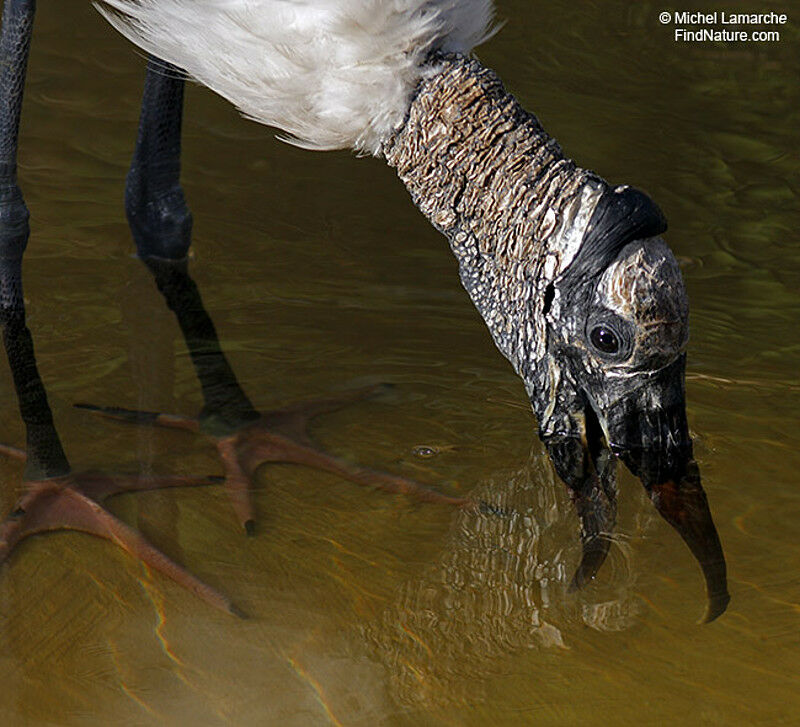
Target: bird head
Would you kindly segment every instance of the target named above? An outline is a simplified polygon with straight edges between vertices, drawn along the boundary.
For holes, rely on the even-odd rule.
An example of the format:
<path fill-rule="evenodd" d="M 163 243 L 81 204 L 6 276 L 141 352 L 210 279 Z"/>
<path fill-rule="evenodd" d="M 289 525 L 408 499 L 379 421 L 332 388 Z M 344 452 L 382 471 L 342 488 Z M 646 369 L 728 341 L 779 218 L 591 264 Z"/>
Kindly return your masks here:
<path fill-rule="evenodd" d="M 546 353 L 533 369 L 528 389 L 544 440 L 558 472 L 573 492 L 582 520 L 585 558 L 576 576 L 575 586 L 592 577 L 604 558 L 609 544 L 596 542 L 610 532 L 615 513 L 614 454 L 642 481 L 660 514 L 679 532 L 699 561 L 706 577 L 710 619 L 723 611 L 728 602 L 723 554 L 694 462 L 686 414 L 684 377 L 688 334 L 688 299 L 677 260 L 660 236 L 667 224 L 658 207 L 642 192 L 626 187 L 605 190 L 597 201 L 572 260 L 548 285 L 545 306 Z"/>

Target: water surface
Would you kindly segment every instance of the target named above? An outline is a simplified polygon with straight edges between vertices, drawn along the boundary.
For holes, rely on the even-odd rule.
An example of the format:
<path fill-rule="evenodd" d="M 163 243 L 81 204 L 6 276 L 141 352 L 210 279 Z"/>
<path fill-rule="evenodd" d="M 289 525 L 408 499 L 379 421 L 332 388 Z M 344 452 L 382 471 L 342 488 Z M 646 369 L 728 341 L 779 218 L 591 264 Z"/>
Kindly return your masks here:
<path fill-rule="evenodd" d="M 259 408 L 381 380 L 397 385 L 393 394 L 318 420 L 313 433 L 330 451 L 509 508 L 514 517 L 493 519 L 369 492 L 315 471 L 285 466 L 262 469 L 255 494 L 261 532 L 251 540 L 240 534 L 223 493 L 208 488 L 118 497 L 110 507 L 164 550 L 236 600 L 252 617 L 245 623 L 217 613 L 105 542 L 70 532 L 32 539 L 15 551 L 0 578 L 0 721 L 14 725 L 605 724 L 789 724 L 800 710 L 800 513 L 798 408 L 800 404 L 798 144 L 798 19 L 790 17 L 781 42 L 767 45 L 675 44 L 654 3 L 531 3 L 508 0 L 499 4 L 506 26 L 479 54 L 578 162 L 615 182 L 633 182 L 656 198 L 671 222 L 667 239 L 683 265 L 692 305 L 687 411 L 704 482 L 728 560 L 732 601 L 727 614 L 709 626 L 694 625 L 704 607 L 701 576 L 688 550 L 651 506 L 637 480 L 621 474 L 618 540 L 596 582 L 574 597 L 564 587 L 579 556 L 576 517 L 537 439 L 521 383 L 498 353 L 460 285 L 448 246 L 414 208 L 388 167 L 344 153 L 315 154 L 288 147 L 202 88 L 187 89 L 183 178 L 195 221 L 192 269 L 241 383 Z M 137 472 L 220 473 L 208 443 L 181 432 L 142 431 L 88 418 L 71 404 L 86 401 L 193 414 L 201 404 L 197 383 L 175 322 L 133 252 L 122 210 L 123 183 L 135 134 L 144 61 L 81 0 L 40 4 L 23 119 L 20 177 L 34 227 L 24 269 L 29 321 L 59 430 L 74 467 Z M 0 376 L 0 438 L 18 445 L 23 438 L 9 375 Z M 19 492 L 20 467 L 3 459 L 1 505 L 8 510 Z M 426 459 L 414 454 L 421 445 L 439 453 Z M 747 11 L 773 9 L 755 1 Z"/>

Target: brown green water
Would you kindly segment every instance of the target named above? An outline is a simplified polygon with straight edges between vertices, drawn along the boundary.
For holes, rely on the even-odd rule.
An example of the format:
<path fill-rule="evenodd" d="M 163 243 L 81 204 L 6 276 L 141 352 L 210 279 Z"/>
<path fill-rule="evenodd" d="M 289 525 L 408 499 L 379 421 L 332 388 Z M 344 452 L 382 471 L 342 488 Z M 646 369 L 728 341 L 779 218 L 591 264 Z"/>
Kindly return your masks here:
<path fill-rule="evenodd" d="M 216 612 L 104 541 L 71 532 L 30 539 L 15 552 L 0 577 L 0 723 L 7 725 L 463 725 L 794 724 L 800 722 L 800 380 L 799 40 L 797 11 L 754 2 L 735 10 L 789 12 L 780 43 L 674 43 L 654 3 L 541 3 L 499 2 L 506 27 L 479 53 L 574 158 L 612 180 L 648 189 L 670 218 L 668 240 L 683 264 L 693 309 L 688 381 L 689 418 L 705 486 L 728 560 L 732 601 L 727 613 L 711 626 L 695 626 L 704 604 L 701 575 L 687 548 L 651 506 L 637 480 L 621 474 L 618 540 L 596 582 L 575 596 L 564 587 L 579 557 L 576 516 L 539 443 L 521 384 L 496 350 L 461 286 L 446 242 L 421 217 L 388 167 L 344 153 L 314 154 L 286 146 L 202 88 L 188 89 L 184 138 L 184 183 L 195 220 L 193 272 L 242 385 L 260 408 L 378 380 L 396 383 L 396 393 L 320 419 L 313 432 L 332 452 L 457 492 L 512 506 L 519 516 L 500 521 L 370 492 L 315 471 L 285 466 L 262 469 L 255 494 L 261 533 L 248 540 L 239 531 L 223 493 L 209 488 L 118 497 L 109 506 L 164 550 L 240 603 L 252 617 L 243 622 Z M 199 389 L 177 326 L 136 258 L 122 212 L 123 181 L 134 141 L 143 61 L 83 0 L 40 2 L 23 119 L 20 177 L 34 227 L 24 269 L 29 318 L 56 421 L 75 469 L 218 474 L 220 466 L 207 442 L 180 432 L 142 431 L 92 419 L 71 407 L 77 400 L 194 414 L 200 406 Z M 0 439 L 19 445 L 23 438 L 10 377 L 3 365 Z M 20 491 L 19 464 L 1 460 L 4 513 Z M 419 444 L 440 452 L 424 460 L 413 453 Z M 705 3 L 692 10 L 733 9 Z"/>

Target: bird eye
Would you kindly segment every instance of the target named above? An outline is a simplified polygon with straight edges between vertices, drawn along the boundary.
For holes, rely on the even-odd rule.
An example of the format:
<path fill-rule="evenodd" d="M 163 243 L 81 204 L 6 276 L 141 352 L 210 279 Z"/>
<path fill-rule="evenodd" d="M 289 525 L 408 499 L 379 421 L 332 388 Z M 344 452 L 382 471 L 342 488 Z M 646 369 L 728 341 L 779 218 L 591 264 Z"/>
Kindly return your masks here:
<path fill-rule="evenodd" d="M 614 354 L 618 352 L 620 347 L 620 342 L 617 334 L 606 325 L 598 325 L 591 330 L 590 335 L 590 340 L 593 346 L 602 352 L 609 354 Z"/>

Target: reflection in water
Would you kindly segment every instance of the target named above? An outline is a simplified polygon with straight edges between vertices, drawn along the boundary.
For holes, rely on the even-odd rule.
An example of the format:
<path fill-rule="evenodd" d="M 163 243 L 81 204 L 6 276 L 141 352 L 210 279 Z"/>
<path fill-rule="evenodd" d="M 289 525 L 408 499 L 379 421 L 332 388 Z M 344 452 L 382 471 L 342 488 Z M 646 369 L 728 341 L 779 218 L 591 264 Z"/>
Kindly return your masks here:
<path fill-rule="evenodd" d="M 500 473 L 470 494 L 492 505 L 494 512 L 461 511 L 456 515 L 442 553 L 418 577 L 404 584 L 377 622 L 364 628 L 365 637 L 386 667 L 394 697 L 405 706 L 453 704 L 480 696 L 487 678 L 503 669 L 504 660 L 521 650 L 541 648 L 568 648 L 575 629 L 583 625 L 601 631 L 622 631 L 634 623 L 642 604 L 635 594 L 636 568 L 629 562 L 627 548 L 619 540 L 601 586 L 587 593 L 569 595 L 575 554 L 562 545 L 573 540 L 574 516 L 546 457 L 537 447 L 527 467 L 505 476 Z"/>
<path fill-rule="evenodd" d="M 651 469 L 643 468 L 635 460 L 629 466 L 634 473 L 638 473 L 652 501 L 659 513 L 679 534 L 699 563 L 706 583 L 707 602 L 702 621 L 711 622 L 724 612 L 730 600 L 727 588 L 727 569 L 721 545 L 700 479 L 698 466 L 693 459 L 691 441 L 676 456 L 667 449 L 641 449 L 622 453 L 622 459 L 630 464 L 635 456 L 646 463 L 655 459 L 657 468 L 661 463 L 663 453 L 673 454 L 668 476 L 654 475 Z M 582 558 L 569 587 L 575 591 L 594 578 L 608 553 L 617 513 L 617 496 L 615 458 L 608 446 L 599 438 L 594 448 L 572 438 L 546 440 L 547 449 L 558 473 L 570 489 L 581 525 Z M 679 410 L 685 422 L 684 409 Z"/>
<path fill-rule="evenodd" d="M 186 265 L 192 221 L 179 184 L 182 79 L 159 74 L 157 62 L 150 65 L 136 150 L 127 188 L 126 209 L 139 253 L 180 325 L 204 397 L 198 418 L 111 408 L 100 412 L 126 421 L 206 432 L 213 437 L 225 469 L 225 483 L 243 527 L 252 534 L 255 518 L 248 491 L 257 468 L 264 463 L 292 463 L 315 467 L 368 486 L 462 507 L 444 554 L 420 579 L 408 583 L 366 637 L 390 672 L 397 701 L 405 705 L 471 697 L 499 662 L 523 648 L 565 646 L 564 631 L 579 623 L 599 630 L 625 630 L 636 614 L 632 570 L 609 573 L 614 596 L 583 607 L 574 592 L 595 577 L 609 551 L 616 514 L 615 456 L 641 478 L 659 511 L 688 544 L 707 576 L 710 621 L 724 610 L 728 602 L 724 558 L 692 457 L 683 394 L 687 306 L 677 262 L 658 236 L 666 227 L 660 211 L 643 193 L 613 186 L 569 162 L 540 126 L 508 96 L 492 72 L 464 56 L 439 56 L 440 71 L 423 81 L 404 125 L 382 141 L 379 148 L 428 217 L 447 235 L 459 263 L 462 281 L 487 323 L 495 341 L 523 379 L 556 470 L 571 490 L 581 525 L 582 558 L 573 576 L 567 555 L 557 547 L 573 518 L 561 510 L 548 464 L 539 456 L 530 469 L 475 492 L 474 503 L 428 490 L 408 480 L 350 465 L 314 447 L 306 431 L 309 420 L 358 398 L 362 392 L 258 414 L 237 381 Z M 37 371 L 21 295 L 20 262 L 27 238 L 27 213 L 13 174 L 16 138 L 9 159 L 3 159 L 6 246 L 1 265 L 5 343 L 27 432 L 29 453 L 27 489 L 0 530 L 0 560 L 27 534 L 69 528 L 105 537 L 223 611 L 241 613 L 227 598 L 192 576 L 99 505 L 115 493 L 207 483 L 197 478 L 141 478 L 69 473 Z M 9 82 L 18 87 L 25 60 L 18 58 Z M 503 204 L 507 182 L 520 192 L 513 205 Z M 439 128 L 435 140 L 425 145 L 431 123 Z M 497 125 L 509 123 L 514 134 L 496 134 Z M 288 660 L 298 674 L 306 675 L 299 660 Z M 15 28 L 6 24 L 5 46 Z M 449 163 L 455 146 L 459 163 Z"/>

